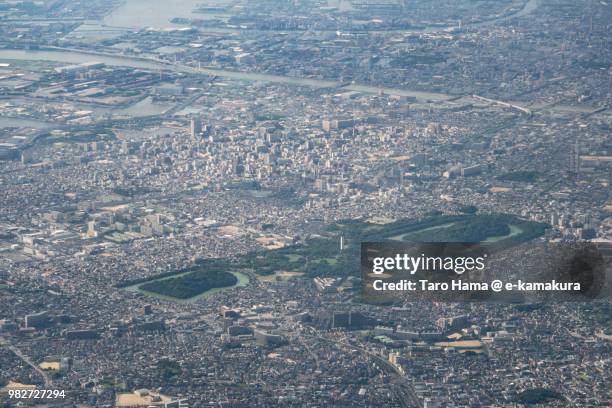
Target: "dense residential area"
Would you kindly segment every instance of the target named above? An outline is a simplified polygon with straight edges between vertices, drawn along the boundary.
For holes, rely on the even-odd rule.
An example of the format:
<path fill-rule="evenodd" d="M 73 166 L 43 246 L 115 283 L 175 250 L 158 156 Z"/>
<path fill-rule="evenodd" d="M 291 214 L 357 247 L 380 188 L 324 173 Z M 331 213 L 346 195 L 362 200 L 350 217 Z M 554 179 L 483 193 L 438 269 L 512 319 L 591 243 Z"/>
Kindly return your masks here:
<path fill-rule="evenodd" d="M 611 6 L 606 1 L 516 0 L 296 0 L 236 1 L 45 0 L 0 2 L 0 407 L 453 407 L 603 407 L 612 405 L 610 379 L 610 260 L 612 256 L 610 28 Z M 556 245 L 589 246 L 603 259 L 605 269 L 590 281 L 601 296 L 567 303 L 527 297 L 510 301 L 441 301 L 401 296 L 391 302 L 369 302 L 362 289 L 360 252 L 363 241 L 465 242 L 493 244 L 498 254 L 493 266 L 505 276 L 556 269 L 564 255 L 543 251 Z M 57 390 L 43 398 L 32 398 L 35 390 Z"/>

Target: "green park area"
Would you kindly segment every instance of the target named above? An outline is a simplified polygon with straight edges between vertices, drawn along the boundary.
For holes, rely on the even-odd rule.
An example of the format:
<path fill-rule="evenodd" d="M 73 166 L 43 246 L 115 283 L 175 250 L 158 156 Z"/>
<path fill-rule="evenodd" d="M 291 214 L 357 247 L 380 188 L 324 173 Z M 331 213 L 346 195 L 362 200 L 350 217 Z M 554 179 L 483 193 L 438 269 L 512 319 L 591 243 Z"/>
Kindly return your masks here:
<path fill-rule="evenodd" d="M 499 250 L 511 247 L 543 235 L 547 225 L 504 214 L 488 214 L 484 215 L 466 214 L 453 216 L 435 216 L 420 220 L 404 219 L 381 225 L 368 223 L 360 220 L 348 220 L 339 222 L 329 226 L 325 234 L 307 239 L 299 244 L 273 250 L 263 250 L 249 254 L 240 261 L 243 267 L 252 269 L 259 275 L 273 275 L 281 271 L 295 271 L 309 277 L 322 276 L 336 277 L 359 276 L 360 247 L 362 242 L 396 241 L 417 243 L 426 242 L 456 242 L 485 243 L 491 251 Z M 340 237 L 343 237 L 344 243 L 342 251 L 340 249 Z"/>
<path fill-rule="evenodd" d="M 534 389 L 529 389 L 522 392 L 517 396 L 517 401 L 524 405 L 537 405 L 544 406 L 541 404 L 547 404 L 551 403 L 555 401 L 564 401 L 565 399 L 562 394 L 555 390 L 544 388 L 532 388 Z"/>
<path fill-rule="evenodd" d="M 212 289 L 233 286 L 239 281 L 234 275 L 228 272 L 220 270 L 205 270 L 203 269 L 188 273 L 179 277 L 165 279 L 148 282 L 141 285 L 140 289 L 145 291 L 182 299 L 190 298 Z"/>
<path fill-rule="evenodd" d="M 166 300 L 187 302 L 196 300 L 201 297 L 216 293 L 223 290 L 246 286 L 249 281 L 248 276 L 242 273 L 228 270 L 228 265 L 221 260 L 212 260 L 208 261 L 201 261 L 188 268 L 144 279 L 140 279 L 122 282 L 117 287 Z"/>
<path fill-rule="evenodd" d="M 270 275 L 259 275 L 257 279 L 261 282 L 282 282 L 287 281 L 293 278 L 299 277 L 304 275 L 304 273 L 300 272 L 282 271 L 278 271 Z"/>
<path fill-rule="evenodd" d="M 373 224 L 360 220 L 344 220 L 331 225 L 320 235 L 310 237 L 297 244 L 276 249 L 263 249 L 249 253 L 235 260 L 223 259 L 202 260 L 189 268 L 145 279 L 122 282 L 116 286 L 135 290 L 148 295 L 155 295 L 172 300 L 190 300 L 224 289 L 248 284 L 248 277 L 239 271 L 253 270 L 258 276 L 258 280 L 264 283 L 279 282 L 300 277 L 337 277 L 360 276 L 360 250 L 362 242 L 398 241 L 407 242 L 456 242 L 487 243 L 490 251 L 506 249 L 543 235 L 547 225 L 504 214 L 464 214 L 449 216 L 440 215 L 418 220 L 402 219 L 386 224 Z M 345 243 L 340 250 L 340 236 Z"/>

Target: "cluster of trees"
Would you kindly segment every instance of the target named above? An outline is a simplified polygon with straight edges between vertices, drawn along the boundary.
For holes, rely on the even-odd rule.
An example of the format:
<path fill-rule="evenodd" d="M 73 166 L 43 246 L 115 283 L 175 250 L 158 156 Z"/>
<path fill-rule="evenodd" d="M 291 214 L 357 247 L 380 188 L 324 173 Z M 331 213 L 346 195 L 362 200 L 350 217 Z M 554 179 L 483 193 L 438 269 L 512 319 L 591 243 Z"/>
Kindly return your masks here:
<path fill-rule="evenodd" d="M 430 217 L 420 220 L 405 219 L 381 226 L 375 226 L 359 220 L 344 220 L 329 226 L 327 230 L 337 236 L 333 238 L 315 238 L 307 240 L 302 244 L 269 251 L 259 251 L 248 255 L 241 261 L 240 266 L 252 268 L 260 275 L 269 275 L 281 270 L 300 271 L 309 276 L 347 276 L 359 274 L 360 242 L 369 242 L 385 241 L 396 235 L 406 235 L 408 240 L 416 242 L 481 242 L 490 237 L 509 235 L 511 231 L 509 224 L 518 226 L 523 232 L 514 237 L 504 239 L 491 246 L 507 247 L 532 239 L 543 234 L 546 225 L 524 220 L 505 214 L 471 214 L 447 216 L 432 213 Z M 339 235 L 344 235 L 346 245 L 340 254 L 339 243 L 335 241 Z M 466 207 L 465 212 L 474 212 L 478 209 Z M 422 231 L 426 229 L 447 224 L 453 225 Z"/>
<path fill-rule="evenodd" d="M 275 250 L 252 252 L 246 255 L 239 265 L 242 267 L 251 268 L 256 270 L 259 275 L 271 275 L 277 271 L 286 270 L 288 271 L 301 270 L 303 261 L 301 256 L 296 256 L 301 253 L 302 249 L 296 245 Z"/>
<path fill-rule="evenodd" d="M 175 278 L 171 278 L 149 282 L 139 286 L 143 290 L 180 299 L 187 299 L 198 295 L 214 288 L 221 288 L 235 285 L 238 281 L 236 277 L 232 274 L 223 270 L 210 270 L 202 268 L 197 270 Z"/>
<path fill-rule="evenodd" d="M 261 251 L 248 254 L 240 264 L 240 266 L 254 269 L 260 275 L 270 275 L 278 271 L 296 271 L 303 272 L 309 276 L 337 276 L 347 270 L 348 266 L 346 254 L 339 255 L 339 242 L 334 242 L 328 238 L 315 238 L 307 240 L 303 245 L 295 245 L 282 248 L 275 250 Z M 354 260 L 359 258 L 359 248 L 355 247 L 356 251 L 352 255 Z"/>
<path fill-rule="evenodd" d="M 230 261 L 223 259 L 215 259 L 213 258 L 209 259 L 199 258 L 195 260 L 194 265 L 184 268 L 170 271 L 152 276 L 140 278 L 124 280 L 117 283 L 114 287 L 123 288 L 151 281 L 183 274 L 187 272 L 191 272 L 201 270 L 206 267 L 210 269 L 223 270 L 230 269 Z"/>
<path fill-rule="evenodd" d="M 481 242 L 485 240 L 489 237 L 502 236 L 510 234 L 510 228 L 508 224 L 494 217 L 484 216 L 478 217 L 470 217 L 463 221 L 459 221 L 449 226 L 421 232 L 417 232 L 409 235 L 408 239 L 412 241 L 423 242 Z"/>
<path fill-rule="evenodd" d="M 554 390 L 543 388 L 535 388 L 526 390 L 518 395 L 517 399 L 520 403 L 528 405 L 542 404 L 551 402 L 555 400 L 563 400 L 564 398 L 560 393 Z"/>
<path fill-rule="evenodd" d="M 158 361 L 157 366 L 157 370 L 159 371 L 160 375 L 163 379 L 167 381 L 171 379 L 180 375 L 181 373 L 181 369 L 180 364 L 176 361 L 165 358 Z"/>
<path fill-rule="evenodd" d="M 451 223 L 457 221 L 465 220 L 467 216 L 459 215 L 455 216 L 433 215 L 433 216 L 417 221 L 410 219 L 402 219 L 375 229 L 365 230 L 361 241 L 380 241 L 388 239 L 393 236 L 405 234 L 412 232 L 417 232 L 424 229 L 437 226 Z"/>

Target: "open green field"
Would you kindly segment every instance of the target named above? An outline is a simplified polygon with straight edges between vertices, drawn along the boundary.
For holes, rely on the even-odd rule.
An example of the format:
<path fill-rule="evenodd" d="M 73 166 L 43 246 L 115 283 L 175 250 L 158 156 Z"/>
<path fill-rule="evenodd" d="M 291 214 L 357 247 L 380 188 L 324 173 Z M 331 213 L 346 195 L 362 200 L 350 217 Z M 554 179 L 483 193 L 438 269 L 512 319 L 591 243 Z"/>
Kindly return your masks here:
<path fill-rule="evenodd" d="M 273 274 L 269 275 L 259 275 L 257 279 L 261 282 L 284 282 L 294 278 L 303 276 L 305 274 L 302 272 L 277 271 Z"/>

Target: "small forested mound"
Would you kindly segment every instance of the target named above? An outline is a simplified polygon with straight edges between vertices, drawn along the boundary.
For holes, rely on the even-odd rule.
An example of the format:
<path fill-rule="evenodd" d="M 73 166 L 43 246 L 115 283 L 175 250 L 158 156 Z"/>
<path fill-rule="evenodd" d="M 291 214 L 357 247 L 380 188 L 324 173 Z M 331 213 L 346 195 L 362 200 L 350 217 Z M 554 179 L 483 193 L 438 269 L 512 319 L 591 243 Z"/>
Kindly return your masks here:
<path fill-rule="evenodd" d="M 414 233 L 407 236 L 409 240 L 424 242 L 480 242 L 485 240 L 490 237 L 503 236 L 510 234 L 510 228 L 506 222 L 491 216 L 485 216 L 481 217 L 472 217 L 462 221 L 458 221 L 449 226 L 431 230 Z"/>
<path fill-rule="evenodd" d="M 526 390 L 518 395 L 517 398 L 518 402 L 528 405 L 542 404 L 550 402 L 556 400 L 562 400 L 563 396 L 558 392 L 554 390 L 543 388 L 535 388 Z"/>
<path fill-rule="evenodd" d="M 211 270 L 200 269 L 175 278 L 170 278 L 151 282 L 143 284 L 139 288 L 146 291 L 155 293 L 180 299 L 187 299 L 203 293 L 211 289 L 227 287 L 237 284 L 238 280 L 233 274 L 222 270 Z"/>

